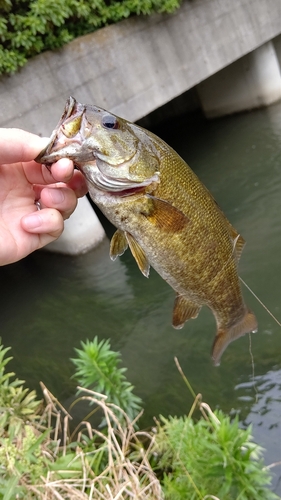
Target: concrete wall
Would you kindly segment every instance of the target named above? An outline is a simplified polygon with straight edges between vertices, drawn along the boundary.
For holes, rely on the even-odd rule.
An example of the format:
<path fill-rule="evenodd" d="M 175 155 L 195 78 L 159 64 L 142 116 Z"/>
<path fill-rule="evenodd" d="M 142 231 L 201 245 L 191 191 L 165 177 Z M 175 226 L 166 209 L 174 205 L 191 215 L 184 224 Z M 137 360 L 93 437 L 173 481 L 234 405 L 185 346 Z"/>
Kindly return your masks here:
<path fill-rule="evenodd" d="M 241 57 L 250 52 L 281 33 L 281 0 L 200 0 L 184 1 L 181 8 L 174 15 L 156 15 L 150 18 L 136 17 L 103 29 L 74 41 L 62 49 L 52 53 L 47 52 L 36 57 L 15 76 L 0 78 L 0 126 L 16 126 L 44 135 L 49 135 L 56 123 L 63 109 L 66 98 L 71 94 L 83 102 L 94 103 L 134 121 L 146 115 L 204 80 Z"/>

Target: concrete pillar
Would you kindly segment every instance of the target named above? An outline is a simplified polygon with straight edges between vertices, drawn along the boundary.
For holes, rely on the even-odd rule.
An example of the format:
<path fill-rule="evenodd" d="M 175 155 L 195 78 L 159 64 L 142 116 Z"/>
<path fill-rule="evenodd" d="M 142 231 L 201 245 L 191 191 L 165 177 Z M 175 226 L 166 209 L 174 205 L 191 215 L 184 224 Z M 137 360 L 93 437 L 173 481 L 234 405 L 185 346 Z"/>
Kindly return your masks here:
<path fill-rule="evenodd" d="M 281 77 L 278 59 L 272 42 L 268 42 L 207 79 L 198 85 L 197 89 L 202 108 L 207 118 L 211 118 L 268 105 L 280 99 L 281 99 Z"/>
<path fill-rule="evenodd" d="M 84 253 L 97 246 L 105 236 L 104 230 L 99 220 L 89 202 L 86 196 L 78 200 L 78 204 L 74 212 L 69 219 L 65 220 L 65 227 L 63 233 L 56 241 L 49 244 L 45 249 L 51 251 L 71 255 L 76 255 Z"/>
<path fill-rule="evenodd" d="M 279 64 L 280 69 L 281 71 L 281 35 L 280 35 L 276 37 L 272 40 L 275 50 L 276 54 Z"/>

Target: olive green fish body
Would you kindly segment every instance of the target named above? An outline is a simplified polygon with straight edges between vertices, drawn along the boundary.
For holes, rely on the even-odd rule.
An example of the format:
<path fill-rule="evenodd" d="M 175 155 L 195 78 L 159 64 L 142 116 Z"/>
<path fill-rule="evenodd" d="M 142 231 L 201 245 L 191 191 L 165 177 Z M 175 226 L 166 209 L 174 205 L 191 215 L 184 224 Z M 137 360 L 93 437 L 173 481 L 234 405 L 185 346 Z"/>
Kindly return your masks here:
<path fill-rule="evenodd" d="M 184 296 L 190 304 L 191 312 L 197 315 L 202 305 L 206 305 L 213 311 L 219 327 L 227 327 L 244 318 L 246 311 L 241 292 L 237 270 L 238 255 L 234 244 L 244 242 L 230 225 L 210 194 L 187 165 L 170 147 L 167 152 L 165 147 L 160 169 L 161 182 L 149 193 L 117 200 L 116 207 L 100 206 L 107 217 L 115 226 L 132 236 L 144 252 L 148 262 L 169 284 L 180 296 Z M 174 318 L 174 326 L 181 327 L 188 317 L 184 317 L 181 321 Z M 169 175 L 168 170 L 169 165 L 173 167 L 174 176 Z M 187 188 L 190 184 L 193 188 L 187 199 Z M 93 199 L 98 199 L 93 192 Z"/>
<path fill-rule="evenodd" d="M 150 264 L 176 292 L 173 319 L 173 326 L 180 329 L 188 319 L 196 317 L 204 304 L 211 309 L 217 321 L 217 333 L 213 347 L 213 360 L 218 365 L 221 356 L 228 344 L 245 333 L 256 330 L 257 324 L 254 314 L 249 311 L 243 301 L 237 270 L 237 266 L 245 241 L 229 223 L 212 196 L 181 157 L 162 140 L 150 132 L 94 106 L 83 105 L 70 98 L 63 115 L 51 138 L 50 144 L 37 160 L 49 164 L 64 156 L 71 158 L 86 177 L 90 195 L 109 220 L 118 228 L 111 242 L 110 255 L 113 260 L 129 247 L 142 273 L 148 277 Z"/>

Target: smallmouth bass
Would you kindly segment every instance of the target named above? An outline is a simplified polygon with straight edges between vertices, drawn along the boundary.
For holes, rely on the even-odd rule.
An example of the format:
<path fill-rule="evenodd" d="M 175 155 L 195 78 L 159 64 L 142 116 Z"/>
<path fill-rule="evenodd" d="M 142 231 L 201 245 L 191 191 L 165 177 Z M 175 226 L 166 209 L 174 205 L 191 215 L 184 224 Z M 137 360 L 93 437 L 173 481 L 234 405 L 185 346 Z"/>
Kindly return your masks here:
<path fill-rule="evenodd" d="M 148 278 L 150 264 L 176 292 L 172 323 L 175 328 L 182 328 L 186 321 L 197 316 L 203 304 L 210 308 L 216 318 L 217 330 L 212 350 L 213 361 L 218 366 L 222 354 L 229 343 L 247 333 L 257 331 L 257 321 L 254 314 L 244 304 L 237 269 L 239 259 L 245 242 L 226 218 L 209 192 L 182 158 L 160 138 L 146 130 L 93 105 L 83 105 L 70 96 L 60 120 L 50 139 L 49 145 L 35 160 L 48 166 L 61 158 L 66 157 L 72 160 L 76 166 L 85 176 L 90 196 L 104 214 L 117 228 L 110 245 L 110 257 L 114 260 L 129 247 L 142 273 Z"/>

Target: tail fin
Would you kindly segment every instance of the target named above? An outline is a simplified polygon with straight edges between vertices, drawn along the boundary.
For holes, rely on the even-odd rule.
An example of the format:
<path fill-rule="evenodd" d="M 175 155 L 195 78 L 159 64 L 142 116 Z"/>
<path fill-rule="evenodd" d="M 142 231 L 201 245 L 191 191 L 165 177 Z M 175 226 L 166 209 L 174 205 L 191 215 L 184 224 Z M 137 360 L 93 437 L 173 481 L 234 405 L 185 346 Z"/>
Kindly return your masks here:
<path fill-rule="evenodd" d="M 237 339 L 247 333 L 251 332 L 256 333 L 258 324 L 255 315 L 251 311 L 247 310 L 242 320 L 238 322 L 230 328 L 228 329 L 219 328 L 214 341 L 212 349 L 212 358 L 216 367 L 220 364 L 220 359 L 223 353 L 229 344 L 233 341 Z"/>

